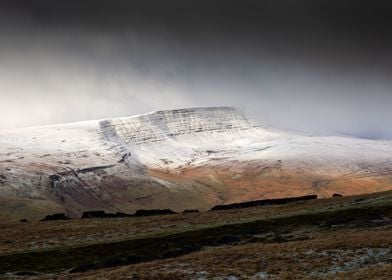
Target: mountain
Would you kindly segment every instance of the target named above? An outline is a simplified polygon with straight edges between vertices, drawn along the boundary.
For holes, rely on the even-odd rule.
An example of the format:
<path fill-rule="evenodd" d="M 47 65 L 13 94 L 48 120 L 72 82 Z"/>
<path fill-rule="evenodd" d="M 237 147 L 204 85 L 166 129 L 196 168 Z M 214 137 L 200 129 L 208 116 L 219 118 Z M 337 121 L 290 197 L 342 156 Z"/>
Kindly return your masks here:
<path fill-rule="evenodd" d="M 316 194 L 322 197 L 329 197 L 335 193 L 346 195 L 368 193 L 392 189 L 392 141 L 370 140 L 342 137 L 301 135 L 255 124 L 233 107 L 210 107 L 160 111 L 128 117 L 12 130 L 0 132 L 0 221 L 24 218 L 37 219 L 54 212 L 64 212 L 73 217 L 79 217 L 83 211 L 96 210 L 131 212 L 137 209 L 168 208 L 178 211 L 197 208 L 205 211 L 215 205 L 260 199 Z"/>

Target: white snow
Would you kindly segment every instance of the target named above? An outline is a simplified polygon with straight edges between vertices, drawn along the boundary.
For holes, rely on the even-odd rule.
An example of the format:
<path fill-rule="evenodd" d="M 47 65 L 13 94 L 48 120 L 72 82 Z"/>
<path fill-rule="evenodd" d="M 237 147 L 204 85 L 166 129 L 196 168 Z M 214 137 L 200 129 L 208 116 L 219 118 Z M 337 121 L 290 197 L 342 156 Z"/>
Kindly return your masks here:
<path fill-rule="evenodd" d="M 313 137 L 295 134 L 255 125 L 235 109 L 230 107 L 215 107 L 160 111 L 122 118 L 82 122 L 60 125 L 35 127 L 4 132 L 0 133 L 0 171 L 9 174 L 18 173 L 22 176 L 37 176 L 50 170 L 80 169 L 93 166 L 116 164 L 123 159 L 130 166 L 144 166 L 152 168 L 174 168 L 204 164 L 225 164 L 226 160 L 241 161 L 280 160 L 287 166 L 294 166 L 313 169 L 322 174 L 352 171 L 371 170 L 379 170 L 385 173 L 392 172 L 392 142 L 340 137 Z M 46 170 L 38 165 L 47 165 Z M 39 166 L 32 170 L 31 166 Z"/>

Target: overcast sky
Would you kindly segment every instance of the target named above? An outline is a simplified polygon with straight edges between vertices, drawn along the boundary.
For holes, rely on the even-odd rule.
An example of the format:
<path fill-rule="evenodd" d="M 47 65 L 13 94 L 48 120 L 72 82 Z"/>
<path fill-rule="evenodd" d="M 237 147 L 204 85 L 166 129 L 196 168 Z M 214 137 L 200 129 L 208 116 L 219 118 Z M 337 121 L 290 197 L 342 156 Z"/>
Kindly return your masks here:
<path fill-rule="evenodd" d="M 0 5 L 0 128 L 6 128 L 132 115 L 153 110 L 200 106 L 236 106 L 260 122 L 315 134 L 345 134 L 368 138 L 392 138 L 392 21 L 386 1 L 308 0 L 289 1 L 277 0 L 168 0 L 164 1 L 86 0 L 1 0 Z"/>

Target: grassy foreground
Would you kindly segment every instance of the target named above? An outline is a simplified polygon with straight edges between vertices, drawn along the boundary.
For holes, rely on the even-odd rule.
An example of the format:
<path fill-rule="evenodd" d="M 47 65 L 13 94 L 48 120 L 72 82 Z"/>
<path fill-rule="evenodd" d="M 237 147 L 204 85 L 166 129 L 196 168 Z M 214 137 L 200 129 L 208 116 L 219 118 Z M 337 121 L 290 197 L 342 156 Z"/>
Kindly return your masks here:
<path fill-rule="evenodd" d="M 0 272 L 3 278 L 25 277 L 40 278 L 103 278 L 180 279 L 228 277 L 263 279 L 263 277 L 294 278 L 356 277 L 355 274 L 379 273 L 381 278 L 392 274 L 391 254 L 392 240 L 392 191 L 376 194 L 353 197 L 334 198 L 277 206 L 258 207 L 246 209 L 171 215 L 167 216 L 96 220 L 76 220 L 72 221 L 5 225 L 0 229 Z"/>

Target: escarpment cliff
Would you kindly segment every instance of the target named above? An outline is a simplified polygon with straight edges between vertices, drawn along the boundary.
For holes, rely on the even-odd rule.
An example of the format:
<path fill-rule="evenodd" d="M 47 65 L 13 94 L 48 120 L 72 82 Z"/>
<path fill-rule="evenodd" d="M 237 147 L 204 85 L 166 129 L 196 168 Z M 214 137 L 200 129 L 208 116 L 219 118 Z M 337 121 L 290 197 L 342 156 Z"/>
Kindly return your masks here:
<path fill-rule="evenodd" d="M 252 129 L 253 126 L 243 115 L 233 108 L 229 107 L 213 107 L 211 108 L 198 108 L 161 111 L 126 118 L 122 118 L 100 121 L 100 127 L 104 135 L 109 139 L 117 138 L 127 144 L 133 144 L 137 145 L 163 141 L 183 135 L 193 135 L 208 132 L 214 133 Z"/>
<path fill-rule="evenodd" d="M 177 211 L 188 209 L 206 210 L 215 205 L 255 200 L 315 194 L 321 197 L 328 197 L 335 193 L 346 195 L 380 191 L 392 188 L 392 143 L 388 141 L 376 141 L 339 137 L 313 137 L 295 134 L 256 125 L 236 109 L 229 107 L 212 107 L 160 111 L 128 117 L 22 129 L 0 133 L 0 220 L 18 219 L 22 218 L 37 219 L 49 214 L 63 212 L 72 217 L 78 216 L 85 211 L 131 212 L 137 209 L 171 209 Z"/>
<path fill-rule="evenodd" d="M 228 153 L 234 149 L 237 153 L 236 145 L 242 148 L 241 141 L 270 138 L 277 134 L 270 131 L 260 129 L 254 125 L 242 114 L 232 107 L 211 107 L 207 108 L 197 108 L 161 111 L 124 118 L 99 121 L 100 130 L 108 142 L 115 143 L 117 148 L 124 154 L 131 153 L 140 161 L 149 166 L 165 165 L 176 166 L 206 159 L 205 155 Z"/>

